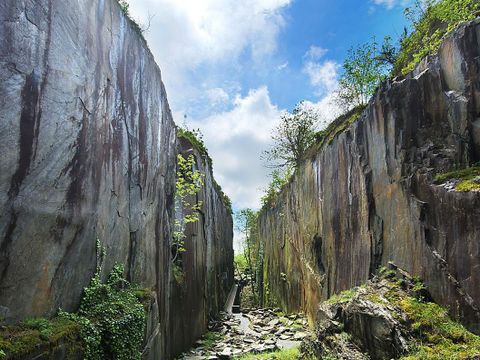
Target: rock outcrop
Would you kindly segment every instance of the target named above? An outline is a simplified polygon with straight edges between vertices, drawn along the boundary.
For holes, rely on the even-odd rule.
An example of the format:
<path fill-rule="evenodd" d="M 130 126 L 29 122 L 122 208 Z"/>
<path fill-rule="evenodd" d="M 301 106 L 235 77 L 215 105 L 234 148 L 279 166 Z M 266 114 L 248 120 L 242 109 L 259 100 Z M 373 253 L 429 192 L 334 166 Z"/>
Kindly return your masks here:
<path fill-rule="evenodd" d="M 476 359 L 480 353 L 480 337 L 473 334 L 456 322 L 448 318 L 445 309 L 429 301 L 429 295 L 423 284 L 401 269 L 389 270 L 383 267 L 381 274 L 359 287 L 347 290 L 330 298 L 319 306 L 316 320 L 315 337 L 305 339 L 302 345 L 304 352 L 312 353 L 318 358 L 330 358 L 351 360 L 416 359 Z"/>
<path fill-rule="evenodd" d="M 28 317 L 53 315 L 59 308 L 73 312 L 79 303 L 83 287 L 87 285 L 96 268 L 96 238 L 106 248 L 105 273 L 117 262 L 125 264 L 128 280 L 154 290 L 156 298 L 149 316 L 147 349 L 157 358 L 167 358 L 195 340 L 206 329 L 208 316 L 217 311 L 233 281 L 232 218 L 213 184 L 210 167 L 201 157 L 197 158 L 198 166 L 206 172 L 206 184 L 202 193 L 204 200 L 201 221 L 192 228 L 196 235 L 187 237 L 184 268 L 187 285 L 179 290 L 172 274 L 171 234 L 175 215 L 175 164 L 179 146 L 160 71 L 137 26 L 126 17 L 115 0 L 58 1 L 54 0 L 5 0 L 0 3 L 0 229 L 0 317 L 9 323 Z"/>
<path fill-rule="evenodd" d="M 365 282 L 382 266 L 391 261 L 424 281 L 435 301 L 449 308 L 455 318 L 459 317 L 473 331 L 480 332 L 480 224 L 480 191 L 461 192 L 432 182 L 433 176 L 456 167 L 466 167 L 480 161 L 478 129 L 478 119 L 480 112 L 480 74 L 478 60 L 480 53 L 480 20 L 461 25 L 445 39 L 437 55 L 422 62 L 412 74 L 383 83 L 357 121 L 320 148 L 311 152 L 276 201 L 263 209 L 259 217 L 260 252 L 263 256 L 263 282 L 264 296 L 277 301 L 287 311 L 305 311 L 314 319 L 318 303 L 341 291 Z"/>

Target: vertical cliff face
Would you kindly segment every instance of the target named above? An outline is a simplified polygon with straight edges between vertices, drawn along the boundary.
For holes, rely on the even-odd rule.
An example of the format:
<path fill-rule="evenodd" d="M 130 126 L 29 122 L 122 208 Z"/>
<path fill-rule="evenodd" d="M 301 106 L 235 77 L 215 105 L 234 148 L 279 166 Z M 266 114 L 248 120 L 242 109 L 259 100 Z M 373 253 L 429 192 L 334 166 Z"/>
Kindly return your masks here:
<path fill-rule="evenodd" d="M 480 331 L 480 277 L 480 192 L 460 192 L 432 183 L 432 175 L 456 167 L 464 167 L 480 160 L 478 127 L 480 108 L 480 76 L 478 64 L 480 53 L 480 20 L 462 25 L 445 40 L 437 56 L 426 60 L 410 76 L 383 84 L 357 122 L 320 149 L 311 153 L 273 205 L 262 211 L 259 218 L 260 240 L 264 249 L 263 288 L 285 308 L 292 311 L 303 309 L 313 318 L 319 301 L 340 291 L 363 283 L 381 266 L 391 261 L 424 280 L 435 301 L 446 306 L 474 331 Z"/>
<path fill-rule="evenodd" d="M 173 340 L 185 334 L 175 324 L 181 321 L 195 329 L 193 337 L 205 329 L 208 314 L 215 311 L 232 281 L 231 254 L 232 243 L 231 216 L 213 189 L 209 170 L 205 190 L 205 218 L 199 227 L 205 230 L 189 240 L 187 279 L 215 279 L 205 282 L 213 289 L 206 298 L 202 283 L 182 293 L 176 291 L 172 278 L 171 231 L 174 218 L 175 173 L 178 142 L 159 69 L 136 27 L 126 18 L 115 0 L 21 0 L 4 0 L 0 5 L 0 165 L 0 316 L 11 322 L 27 317 L 54 314 L 58 309 L 75 310 L 78 305 L 83 287 L 87 285 L 96 268 L 96 238 L 106 249 L 105 274 L 117 262 L 126 264 L 127 279 L 155 290 L 156 300 L 151 316 L 149 344 L 158 357 L 165 358 L 175 349 Z M 185 296 L 198 308 L 197 318 L 192 318 L 176 307 L 177 300 Z M 194 338 L 187 337 L 184 344 Z"/>
<path fill-rule="evenodd" d="M 178 335 L 172 338 L 172 352 L 176 354 L 192 345 L 193 341 L 206 332 L 208 319 L 216 315 L 223 308 L 230 289 L 233 284 L 233 222 L 230 210 L 226 208 L 221 195 L 214 184 L 211 165 L 207 157 L 186 139 L 180 139 L 179 146 L 181 154 L 186 158 L 190 155 L 194 156 L 197 170 L 204 174 L 204 185 L 195 199 L 191 199 L 191 203 L 202 203 L 197 222 L 187 224 L 185 231 L 186 236 L 185 243 L 186 252 L 179 254 L 178 266 L 176 270 L 180 275 L 172 278 L 172 295 L 170 299 L 170 308 L 175 310 L 175 321 L 171 322 L 172 326 L 170 333 Z M 189 211 L 185 209 L 181 216 L 185 216 Z"/>

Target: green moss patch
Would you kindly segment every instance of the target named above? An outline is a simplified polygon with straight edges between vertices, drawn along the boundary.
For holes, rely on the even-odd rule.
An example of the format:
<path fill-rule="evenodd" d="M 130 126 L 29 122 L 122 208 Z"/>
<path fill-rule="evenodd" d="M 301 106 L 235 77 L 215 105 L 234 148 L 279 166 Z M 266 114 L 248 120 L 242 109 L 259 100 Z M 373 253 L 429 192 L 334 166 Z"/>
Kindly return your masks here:
<path fill-rule="evenodd" d="M 316 143 L 314 146 L 315 150 L 319 149 L 325 144 L 331 144 L 335 137 L 340 134 L 344 132 L 355 122 L 359 119 L 362 113 L 366 106 L 360 105 L 349 111 L 346 114 L 342 115 L 330 123 L 324 130 L 320 131 L 315 135 L 316 139 Z"/>
<path fill-rule="evenodd" d="M 293 360 L 300 359 L 301 354 L 298 348 L 291 348 L 293 349 L 283 350 L 273 352 L 261 354 L 250 354 L 235 358 L 241 360 Z M 306 359 L 304 356 L 302 359 Z"/>
<path fill-rule="evenodd" d="M 438 174 L 435 176 L 434 181 L 436 184 L 440 184 L 444 183 L 449 180 L 458 180 L 458 183 L 456 185 L 456 191 L 480 191 L 480 166 L 476 166 L 463 169 L 451 171 L 446 173 Z"/>
<path fill-rule="evenodd" d="M 337 304 L 345 303 L 353 299 L 357 292 L 355 287 L 354 289 L 350 289 L 340 292 L 342 293 L 336 294 L 335 294 L 329 298 L 326 302 L 328 304 L 334 304 L 339 303 Z"/>
<path fill-rule="evenodd" d="M 0 348 L 4 354 L 0 354 L 0 358 L 9 359 L 25 357 L 36 351 L 42 351 L 48 353 L 56 348 L 61 342 L 65 344 L 67 352 L 74 352 L 82 348 L 82 343 L 80 339 L 80 326 L 72 320 L 61 318 L 50 320 L 43 318 L 35 318 L 33 319 L 28 319 L 17 325 L 5 326 L 0 326 Z"/>
<path fill-rule="evenodd" d="M 396 302 L 408 316 L 411 322 L 412 329 L 417 336 L 412 342 L 412 349 L 411 353 L 401 359 L 407 360 L 422 359 L 433 360 L 456 359 L 470 359 L 480 356 L 480 337 L 475 335 L 467 330 L 460 324 L 454 321 L 449 318 L 446 310 L 434 303 L 424 302 L 411 297 L 408 297 Z"/>
<path fill-rule="evenodd" d="M 431 0 L 424 2 L 428 5 L 425 9 L 418 5 L 406 9 L 406 14 L 409 20 L 413 22 L 413 32 L 401 38 L 401 49 L 395 62 L 393 73 L 396 75 L 405 75 L 414 69 L 417 64 L 426 56 L 435 54 L 438 50 L 444 38 L 448 34 L 461 22 L 475 19 L 480 13 L 480 3 L 476 0 L 448 0 L 436 1 Z"/>

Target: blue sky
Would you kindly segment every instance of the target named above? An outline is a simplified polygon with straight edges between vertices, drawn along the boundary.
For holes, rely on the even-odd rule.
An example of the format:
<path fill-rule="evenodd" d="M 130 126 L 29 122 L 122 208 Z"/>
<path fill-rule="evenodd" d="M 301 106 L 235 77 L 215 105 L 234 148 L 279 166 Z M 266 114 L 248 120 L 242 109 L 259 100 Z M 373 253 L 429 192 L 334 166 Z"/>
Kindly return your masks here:
<path fill-rule="evenodd" d="M 262 166 L 259 154 L 270 145 L 270 133 L 284 110 L 291 110 L 300 100 L 308 100 L 318 111 L 324 123 L 330 121 L 340 110 L 331 100 L 331 94 L 335 89 L 342 62 L 349 48 L 369 40 L 375 35 L 380 41 L 386 34 L 396 38 L 403 30 L 405 24 L 403 10 L 409 0 L 172 0 L 130 0 L 132 16 L 143 25 L 150 16 L 151 26 L 145 37 L 161 69 L 175 121 L 202 130 L 206 144 L 213 159 L 215 177 L 232 200 L 236 209 L 247 207 L 258 208 L 262 190 L 267 185 L 269 170 Z"/>

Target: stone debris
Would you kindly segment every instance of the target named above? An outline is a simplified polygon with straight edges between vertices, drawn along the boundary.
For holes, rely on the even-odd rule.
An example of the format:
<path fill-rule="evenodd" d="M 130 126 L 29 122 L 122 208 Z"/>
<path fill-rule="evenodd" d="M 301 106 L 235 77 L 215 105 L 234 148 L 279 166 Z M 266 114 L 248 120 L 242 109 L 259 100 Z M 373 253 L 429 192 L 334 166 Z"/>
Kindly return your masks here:
<path fill-rule="evenodd" d="M 272 352 L 276 350 L 290 348 L 300 346 L 302 340 L 308 336 L 307 327 L 307 322 L 302 314 L 295 314 L 286 316 L 282 316 L 279 309 L 255 309 L 247 312 L 230 315 L 222 312 L 219 320 L 211 321 L 209 325 L 209 331 L 219 334 L 219 340 L 211 346 L 205 346 L 205 340 L 200 340 L 195 343 L 193 349 L 179 357 L 179 360 L 216 360 L 231 359 L 249 353 L 259 353 Z"/>

